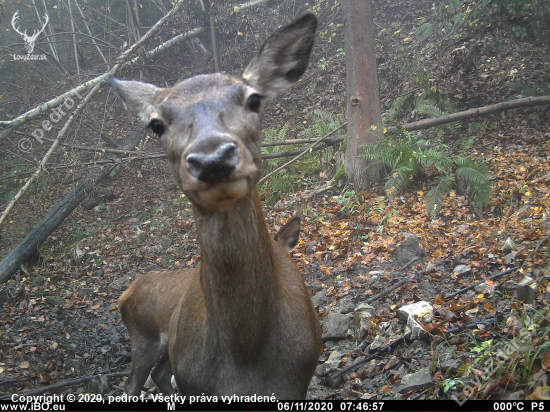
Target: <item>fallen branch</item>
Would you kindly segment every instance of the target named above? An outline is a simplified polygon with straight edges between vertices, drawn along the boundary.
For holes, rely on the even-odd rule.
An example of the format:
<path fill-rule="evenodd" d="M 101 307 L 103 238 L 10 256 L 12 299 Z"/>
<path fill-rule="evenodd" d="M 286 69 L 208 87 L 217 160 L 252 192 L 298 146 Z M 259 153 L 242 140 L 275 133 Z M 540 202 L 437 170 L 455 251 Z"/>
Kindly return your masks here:
<path fill-rule="evenodd" d="M 380 355 L 385 352 L 391 352 L 395 346 L 403 342 L 404 337 L 401 337 L 396 340 L 385 346 L 376 350 L 373 354 L 351 365 L 332 375 L 330 378 L 334 379 L 348 371 L 356 368 L 369 361 L 374 359 Z M 500 319 L 495 318 L 491 318 L 486 320 L 472 323 L 465 326 L 466 328 L 471 329 L 481 324 L 486 324 L 495 322 Z M 463 329 L 463 328 L 456 327 L 445 331 L 448 334 L 452 333 L 456 333 Z"/>
<path fill-rule="evenodd" d="M 67 132 L 79 113 L 99 90 L 102 85 L 102 82 L 108 74 L 115 74 L 119 68 L 133 61 L 137 61 L 139 56 L 123 64 L 122 62 L 134 51 L 153 35 L 161 26 L 163 22 L 179 10 L 182 6 L 184 0 L 180 0 L 168 14 L 162 18 L 138 41 L 119 56 L 119 63 L 116 63 L 109 72 L 93 80 L 96 81 L 94 86 L 82 101 L 78 105 L 74 112 L 70 115 L 62 129 L 59 132 L 55 140 L 41 161 L 35 172 L 26 183 L 11 200 L 6 208 L 0 217 L 0 225 L 2 224 L 17 201 L 28 189 L 43 171 L 46 164 L 63 137 Z M 10 130 L 15 126 L 11 125 Z M 182 41 L 185 37 L 183 35 Z M 1 140 L 2 134 L 0 135 Z"/>
<path fill-rule="evenodd" d="M 264 147 L 278 146 L 287 145 L 297 145 L 304 144 L 313 143 L 317 142 L 318 138 L 314 138 L 310 139 L 291 139 L 278 141 L 266 142 L 262 143 L 261 146 Z M 345 137 L 344 135 L 338 135 L 327 139 L 323 142 L 328 145 L 333 144 L 339 143 L 343 141 Z"/>
<path fill-rule="evenodd" d="M 303 149 L 295 149 L 281 152 L 268 153 L 262 154 L 262 159 L 266 160 L 267 159 L 271 159 L 287 157 L 299 155 L 305 150 Z M 309 152 L 314 151 L 322 150 L 328 147 L 338 144 L 344 140 L 344 136 L 338 136 L 338 139 L 327 139 L 327 141 L 324 141 L 307 149 Z"/>
<path fill-rule="evenodd" d="M 50 391 L 68 386 L 79 384 L 93 380 L 96 376 L 100 375 L 104 375 L 108 378 L 128 376 L 130 372 L 129 371 L 125 372 L 120 372 L 105 374 L 99 374 L 81 377 L 42 387 L 43 388 L 28 391 L 17 394 L 19 396 L 33 396 L 42 394 Z M 12 394 L 8 395 L 0 396 L 0 400 L 10 400 L 13 395 Z"/>
<path fill-rule="evenodd" d="M 486 279 L 484 279 L 473 284 L 465 288 L 459 290 L 450 294 L 446 295 L 445 298 L 446 299 L 453 297 L 457 295 L 465 292 L 474 288 L 478 285 L 484 283 L 488 280 L 492 280 L 502 276 L 510 273 L 518 269 L 518 267 L 514 267 L 505 271 L 494 275 Z"/>
<path fill-rule="evenodd" d="M 407 131 L 414 131 L 428 128 L 457 121 L 469 119 L 475 117 L 484 116 L 492 114 L 496 114 L 507 110 L 530 107 L 540 105 L 550 105 L 550 96 L 540 96 L 538 97 L 531 97 L 513 100 L 492 105 L 472 109 L 435 118 L 427 119 L 409 123 L 401 126 Z M 388 133 L 398 131 L 399 127 L 393 126 L 387 128 Z"/>
<path fill-rule="evenodd" d="M 0 283 L 6 282 L 17 271 L 21 264 L 36 253 L 40 246 L 47 238 L 64 220 L 87 195 L 91 188 L 111 173 L 116 164 L 112 164 L 108 166 L 97 167 L 86 177 L 68 194 L 64 198 L 57 206 L 53 208 L 27 236 L 11 251 L 10 251 L 0 263 Z M 137 145 L 141 139 L 142 135 L 140 132 L 132 132 L 121 146 L 122 149 L 131 149 Z"/>
<path fill-rule="evenodd" d="M 130 67 L 135 64 L 140 60 L 140 55 L 126 62 L 130 54 L 131 54 L 154 34 L 161 27 L 164 22 L 180 10 L 184 1 L 179 1 L 170 12 L 162 18 L 137 42 L 121 54 L 117 59 L 117 63 L 110 71 L 84 83 L 61 95 L 30 110 L 14 119 L 4 121 L 0 121 L 0 126 L 4 126 L 8 128 L 0 133 L 0 140 L 10 135 L 16 128 L 29 121 L 37 117 L 48 110 L 52 109 L 62 104 L 73 95 L 85 91 L 91 87 L 103 82 L 105 78 L 108 74 L 114 74 L 118 69 Z M 163 51 L 187 39 L 195 37 L 203 33 L 206 29 L 199 27 L 188 32 L 180 34 L 145 53 L 146 58 L 150 58 Z"/>

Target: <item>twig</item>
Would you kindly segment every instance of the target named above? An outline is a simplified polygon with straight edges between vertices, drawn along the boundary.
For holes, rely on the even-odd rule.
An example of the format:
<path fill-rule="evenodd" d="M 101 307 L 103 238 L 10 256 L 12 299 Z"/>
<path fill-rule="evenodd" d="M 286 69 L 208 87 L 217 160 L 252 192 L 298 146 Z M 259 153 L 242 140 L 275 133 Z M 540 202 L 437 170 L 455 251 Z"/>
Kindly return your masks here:
<path fill-rule="evenodd" d="M 445 296 L 445 300 L 459 294 L 463 293 L 474 288 L 478 285 L 487 281 L 488 280 L 492 280 L 504 275 L 508 274 L 518 269 L 518 267 L 514 267 L 502 272 L 494 275 L 486 279 L 484 279 L 473 284 L 467 287 L 452 293 Z"/>
<path fill-rule="evenodd" d="M 392 349 L 403 341 L 403 337 L 401 337 L 396 340 L 385 346 L 377 350 L 374 354 L 355 363 L 345 368 L 331 376 L 332 380 L 333 379 L 343 374 L 348 371 L 357 367 L 377 357 L 382 353 L 388 351 L 386 352 L 391 352 Z"/>
<path fill-rule="evenodd" d="M 353 369 L 377 357 L 384 352 L 390 352 L 396 346 L 402 342 L 404 338 L 400 337 L 398 339 L 383 347 L 378 349 L 375 353 L 370 356 L 359 361 L 345 368 L 331 376 L 332 380 L 348 371 Z M 493 323 L 500 319 L 496 318 L 492 318 L 482 321 L 476 322 L 466 325 L 466 328 L 471 329 L 481 324 Z M 456 327 L 445 331 L 448 334 L 452 333 L 456 333 L 462 330 L 463 328 Z"/>
<path fill-rule="evenodd" d="M 411 281 L 408 279 L 402 279 L 394 285 L 387 289 L 372 297 L 365 301 L 360 303 L 361 304 L 369 304 L 388 294 L 407 283 Z"/>
<path fill-rule="evenodd" d="M 89 381 L 93 379 L 97 376 L 103 373 L 99 373 L 94 375 L 77 378 L 65 381 L 38 389 L 25 392 L 18 394 L 20 396 L 26 396 L 37 395 L 56 389 L 72 385 L 83 383 Z M 117 377 L 128 376 L 130 372 L 128 371 L 126 372 L 121 372 L 105 374 L 107 378 Z M 5 395 L 0 397 L 0 400 L 7 400 L 11 399 L 12 395 Z"/>
<path fill-rule="evenodd" d="M 304 156 L 312 149 L 318 144 L 322 142 L 337 131 L 346 126 L 347 126 L 347 121 L 340 126 L 319 139 L 312 145 L 303 150 L 302 153 L 297 156 L 288 162 L 271 172 L 258 181 L 258 185 L 264 182 L 271 176 L 276 173 L 298 160 Z"/>

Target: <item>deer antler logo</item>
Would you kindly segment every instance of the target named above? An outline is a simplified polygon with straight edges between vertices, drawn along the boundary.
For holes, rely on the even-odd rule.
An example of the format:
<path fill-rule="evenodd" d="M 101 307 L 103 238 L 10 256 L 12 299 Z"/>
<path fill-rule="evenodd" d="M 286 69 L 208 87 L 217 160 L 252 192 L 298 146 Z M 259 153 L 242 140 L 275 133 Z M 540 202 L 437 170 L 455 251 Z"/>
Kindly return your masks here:
<path fill-rule="evenodd" d="M 49 21 L 49 18 L 47 14 L 44 15 L 45 21 L 42 26 L 40 30 L 34 30 L 33 35 L 29 36 L 26 31 L 22 32 L 16 26 L 17 22 L 18 24 L 19 16 L 18 11 L 16 11 L 12 18 L 11 24 L 14 30 L 22 37 L 25 42 L 25 47 L 28 54 L 32 54 L 35 46 L 35 43 L 38 37 L 42 32 Z"/>

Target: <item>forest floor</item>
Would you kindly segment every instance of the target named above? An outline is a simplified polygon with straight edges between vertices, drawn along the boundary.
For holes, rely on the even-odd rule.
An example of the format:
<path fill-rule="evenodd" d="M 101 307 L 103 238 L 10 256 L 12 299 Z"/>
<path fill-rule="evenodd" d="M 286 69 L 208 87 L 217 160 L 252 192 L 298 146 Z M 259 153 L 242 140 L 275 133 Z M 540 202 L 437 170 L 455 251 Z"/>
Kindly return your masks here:
<path fill-rule="evenodd" d="M 315 376 L 309 396 L 318 399 L 391 399 L 397 396 L 396 389 L 403 376 L 422 368 L 431 368 L 434 385 L 410 390 L 417 399 L 439 399 L 460 394 L 461 382 L 450 383 L 451 378 L 468 380 L 459 374 L 483 352 L 500 340 L 509 339 L 522 328 L 546 328 L 550 298 L 549 251 L 549 223 L 542 218 L 550 212 L 550 111 L 544 106 L 475 119 L 479 127 L 464 125 L 447 140 L 451 146 L 459 137 L 475 139 L 468 157 L 486 163 L 493 176 L 491 202 L 478 219 L 468 198 L 453 191 L 446 197 L 439 215 L 432 217 L 424 200 L 430 179 L 418 180 L 412 189 L 388 202 L 379 186 L 360 193 L 348 183 L 314 197 L 307 196 L 330 177 L 331 170 L 319 169 L 316 176 L 308 176 L 295 193 L 282 195 L 275 206 L 265 205 L 266 221 L 273 234 L 296 212 L 303 217 L 299 244 L 291 253 L 316 301 L 322 321 L 330 313 L 353 314 L 357 305 L 405 278 L 409 282 L 376 301 L 371 325 L 362 331 L 362 339 L 372 344 L 381 335 L 385 345 L 398 339 L 404 331 L 395 310 L 415 301 L 429 301 L 434 307 L 434 319 L 423 326 L 431 335 L 427 344 L 413 351 L 405 344 L 344 376 L 345 383 L 331 388 L 328 377 Z M 69 385 L 71 379 L 130 370 L 130 341 L 117 309 L 117 298 L 134 277 L 151 269 L 196 266 L 200 256 L 190 204 L 180 193 L 163 161 L 122 164 L 113 178 L 99 188 L 100 204 L 89 210 L 79 206 L 41 248 L 42 263 L 17 274 L 0 293 L 3 306 L 0 316 L 0 394 L 23 393 L 67 381 L 56 393 L 88 393 L 90 379 Z M 527 41 L 511 40 L 507 47 L 500 47 L 491 33 L 473 31 L 456 39 L 440 60 L 429 60 L 426 70 L 461 110 L 508 100 L 515 93 L 508 84 L 548 85 L 550 76 L 547 48 Z M 292 118 L 288 105 L 297 105 L 300 112 L 342 110 L 345 76 L 343 61 L 334 59 L 326 66 L 312 65 L 307 76 L 307 86 L 299 86 L 269 106 L 264 117 L 265 127 L 279 128 Z M 549 399 L 550 355 L 542 350 L 529 372 L 513 381 L 490 376 L 477 389 L 477 397 Z M 389 42 L 403 43 L 429 10 L 431 2 L 420 2 L 417 10 L 379 6 L 376 22 L 392 34 Z M 323 364 L 334 351 L 342 352 L 338 370 L 365 356 L 366 349 L 357 338 L 358 328 L 350 326 L 349 334 L 338 341 L 325 342 L 320 360 Z M 537 281 L 538 291 L 533 305 L 522 305 L 514 299 L 515 285 L 527 275 Z M 395 85 L 391 83 L 391 66 L 380 63 L 381 100 L 388 99 Z M 38 212 L 29 205 L 20 205 L 2 234 L 16 233 L 18 220 Z M 446 299 L 445 295 L 511 268 L 518 268 L 501 278 L 484 282 L 484 286 Z M 444 351 L 451 351 L 459 371 L 444 370 L 439 360 Z M 505 320 L 465 332 L 465 325 L 503 315 Z M 111 377 L 109 393 L 122 393 L 124 376 Z M 51 199 L 64 197 L 66 187 L 52 185 Z M 548 334 L 529 343 L 534 350 L 548 344 Z M 514 240 L 513 257 L 502 252 L 507 238 Z M 468 54 L 462 59 L 453 51 L 467 44 Z M 518 365 L 505 365 L 512 370 L 530 360 L 517 355 Z M 0 252 L 7 253 L 14 244 L 8 239 Z M 386 47 L 384 60 L 396 59 Z M 475 71 L 468 65 L 482 61 Z M 293 123 L 288 136 L 300 127 Z M 457 326 L 461 334 L 447 332 Z M 325 51 L 317 50 L 317 62 Z M 455 270 L 465 264 L 466 272 Z"/>

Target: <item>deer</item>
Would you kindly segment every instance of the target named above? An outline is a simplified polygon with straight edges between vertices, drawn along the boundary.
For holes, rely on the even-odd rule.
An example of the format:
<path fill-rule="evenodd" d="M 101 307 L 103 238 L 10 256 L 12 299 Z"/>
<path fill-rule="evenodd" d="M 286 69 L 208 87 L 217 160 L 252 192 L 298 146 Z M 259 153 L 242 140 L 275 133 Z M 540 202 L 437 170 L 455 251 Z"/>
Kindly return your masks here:
<path fill-rule="evenodd" d="M 120 296 L 118 306 L 122 319 L 128 330 L 132 344 L 131 351 L 132 367 L 128 378 L 125 383 L 125 390 L 128 395 L 136 396 L 140 394 L 149 375 L 162 394 L 169 395 L 175 392 L 171 382 L 172 373 L 169 361 L 167 344 L 170 319 L 182 293 L 180 289 L 185 288 L 190 278 L 189 274 L 190 270 L 174 269 L 170 270 L 155 270 L 139 276 L 132 283 Z M 298 244 L 301 220 L 299 216 L 294 216 L 278 231 L 273 239 L 289 252 Z M 144 301 L 148 301 L 147 305 L 139 304 Z"/>
<path fill-rule="evenodd" d="M 217 73 L 197 75 L 167 88 L 132 80 L 121 80 L 109 75 L 106 80 L 130 110 L 134 112 L 159 136 L 177 184 L 192 204 L 200 252 L 200 262 L 197 268 L 183 271 L 178 281 L 160 277 L 142 291 L 146 297 L 136 300 L 126 295 L 132 306 L 125 316 L 136 317 L 132 322 L 140 324 L 139 315 L 150 311 L 149 301 L 161 300 L 156 312 L 172 311 L 167 331 L 163 328 L 161 342 L 168 347 L 168 361 L 160 360 L 158 375 L 165 376 L 168 362 L 180 395 L 263 395 L 283 399 L 304 399 L 321 351 L 321 331 L 318 317 L 300 272 L 289 254 L 269 233 L 256 185 L 262 173 L 260 127 L 260 114 L 266 102 L 294 85 L 306 70 L 313 45 L 317 20 L 313 14 L 305 14 L 270 35 L 240 76 Z M 174 287 L 180 294 L 174 306 L 162 297 Z"/>

